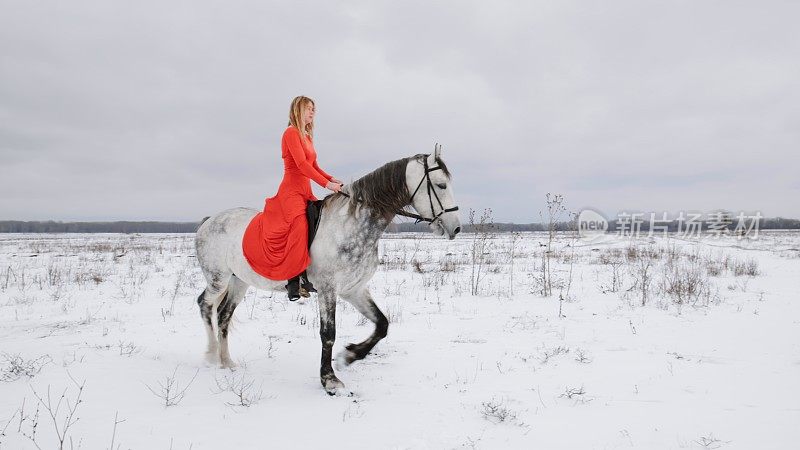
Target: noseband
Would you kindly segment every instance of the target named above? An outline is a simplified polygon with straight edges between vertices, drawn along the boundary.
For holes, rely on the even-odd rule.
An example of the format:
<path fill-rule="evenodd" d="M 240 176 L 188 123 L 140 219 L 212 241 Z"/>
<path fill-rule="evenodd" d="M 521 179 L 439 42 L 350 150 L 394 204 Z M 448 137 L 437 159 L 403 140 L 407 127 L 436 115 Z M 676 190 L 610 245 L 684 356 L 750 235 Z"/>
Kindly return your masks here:
<path fill-rule="evenodd" d="M 433 223 L 439 219 L 441 215 L 447 212 L 457 211 L 459 208 L 456 206 L 449 208 L 444 207 L 435 190 L 429 174 L 431 172 L 443 169 L 438 165 L 429 169 L 426 156 L 423 160 L 424 174 L 410 198 L 410 203 L 412 203 L 415 196 L 425 181 L 432 214 L 435 212 L 433 201 L 434 197 L 442 210 L 432 218 L 428 218 L 417 214 L 401 210 L 395 214 L 416 219 L 415 224 L 423 221 Z M 350 199 L 350 195 L 342 191 L 339 192 Z"/>

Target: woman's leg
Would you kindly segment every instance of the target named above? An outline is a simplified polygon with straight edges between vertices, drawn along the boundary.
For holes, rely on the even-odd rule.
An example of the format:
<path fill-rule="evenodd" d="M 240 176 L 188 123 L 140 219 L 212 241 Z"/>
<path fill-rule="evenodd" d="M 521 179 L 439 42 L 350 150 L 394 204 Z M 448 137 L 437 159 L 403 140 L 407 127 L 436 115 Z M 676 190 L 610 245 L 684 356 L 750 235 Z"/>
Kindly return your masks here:
<path fill-rule="evenodd" d="M 307 220 L 304 214 L 295 217 L 291 224 L 287 243 L 286 254 L 286 262 L 288 266 L 292 267 L 297 271 L 295 276 L 288 280 L 287 288 L 289 299 L 293 301 L 298 299 L 301 295 L 300 284 L 300 276 L 304 271 L 310 262 L 307 245 L 308 241 L 308 227 Z"/>
<path fill-rule="evenodd" d="M 309 293 L 313 292 L 317 292 L 310 280 L 308 279 L 306 271 L 304 270 L 300 276 L 302 289 Z"/>
<path fill-rule="evenodd" d="M 290 301 L 294 301 L 298 300 L 301 296 L 300 289 L 300 276 L 298 275 L 289 279 L 287 285 L 285 286 L 287 290 L 287 294 Z"/>

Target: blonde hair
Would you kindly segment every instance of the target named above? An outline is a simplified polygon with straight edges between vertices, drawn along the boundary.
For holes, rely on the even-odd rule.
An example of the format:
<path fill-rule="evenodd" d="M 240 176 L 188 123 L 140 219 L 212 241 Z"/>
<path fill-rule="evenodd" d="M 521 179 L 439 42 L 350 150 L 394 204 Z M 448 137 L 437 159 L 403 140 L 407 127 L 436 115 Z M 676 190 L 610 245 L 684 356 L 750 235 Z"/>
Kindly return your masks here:
<path fill-rule="evenodd" d="M 311 98 L 304 96 L 297 96 L 292 101 L 289 112 L 289 122 L 287 126 L 293 126 L 299 131 L 302 139 L 306 138 L 306 136 L 313 137 L 313 130 L 314 126 L 313 122 L 305 125 L 304 129 L 301 129 L 301 115 L 303 106 L 310 103 L 315 108 L 315 103 Z"/>

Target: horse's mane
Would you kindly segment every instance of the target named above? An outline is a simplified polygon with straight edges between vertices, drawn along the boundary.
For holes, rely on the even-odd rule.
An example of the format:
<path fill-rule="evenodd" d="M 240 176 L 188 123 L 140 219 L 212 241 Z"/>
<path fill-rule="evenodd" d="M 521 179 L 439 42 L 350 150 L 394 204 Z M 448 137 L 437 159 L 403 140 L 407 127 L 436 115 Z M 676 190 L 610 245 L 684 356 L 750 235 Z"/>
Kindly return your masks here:
<path fill-rule="evenodd" d="M 375 170 L 348 185 L 348 193 L 351 197 L 348 208 L 349 214 L 354 215 L 358 207 L 362 206 L 368 208 L 374 217 L 389 220 L 398 212 L 411 203 L 411 199 L 406 182 L 406 169 L 409 162 L 414 160 L 421 161 L 428 155 L 420 154 L 409 157 L 387 163 Z M 449 178 L 451 174 L 442 160 L 436 157 L 436 163 L 441 167 L 444 174 Z M 325 206 L 329 204 L 329 199 L 344 198 L 342 194 L 335 193 L 325 197 Z"/>

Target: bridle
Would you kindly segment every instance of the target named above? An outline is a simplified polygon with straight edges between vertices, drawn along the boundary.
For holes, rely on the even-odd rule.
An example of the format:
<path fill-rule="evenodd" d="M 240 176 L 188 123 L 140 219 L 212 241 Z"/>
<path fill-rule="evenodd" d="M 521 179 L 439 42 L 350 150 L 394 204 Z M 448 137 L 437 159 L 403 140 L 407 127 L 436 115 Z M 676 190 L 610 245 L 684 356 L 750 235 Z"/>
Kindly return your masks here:
<path fill-rule="evenodd" d="M 410 198 L 410 201 L 413 205 L 413 200 L 422 185 L 425 181 L 432 215 L 435 211 L 433 201 L 434 197 L 436 199 L 441 211 L 432 218 L 427 218 L 417 214 L 404 211 L 398 211 L 396 214 L 416 219 L 415 224 L 424 221 L 432 223 L 438 220 L 442 214 L 460 209 L 456 206 L 449 208 L 445 208 L 438 196 L 428 173 L 438 170 L 443 170 L 440 165 L 428 168 L 427 155 L 423 160 L 424 174 Z"/>
<path fill-rule="evenodd" d="M 438 170 L 443 170 L 440 165 L 428 168 L 427 155 L 423 159 L 424 174 L 410 198 L 410 203 L 413 203 L 413 199 L 420 190 L 421 186 L 425 181 L 432 214 L 435 212 L 433 200 L 435 198 L 441 210 L 438 214 L 436 214 L 431 219 L 420 215 L 402 210 L 396 212 L 395 214 L 416 219 L 415 224 L 423 221 L 433 223 L 437 221 L 445 213 L 459 210 L 458 205 L 450 208 L 445 208 L 438 196 L 431 181 L 429 173 Z M 340 193 L 351 199 L 350 195 L 342 191 Z"/>

